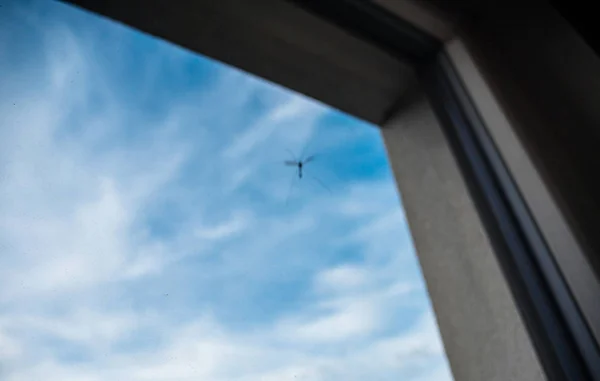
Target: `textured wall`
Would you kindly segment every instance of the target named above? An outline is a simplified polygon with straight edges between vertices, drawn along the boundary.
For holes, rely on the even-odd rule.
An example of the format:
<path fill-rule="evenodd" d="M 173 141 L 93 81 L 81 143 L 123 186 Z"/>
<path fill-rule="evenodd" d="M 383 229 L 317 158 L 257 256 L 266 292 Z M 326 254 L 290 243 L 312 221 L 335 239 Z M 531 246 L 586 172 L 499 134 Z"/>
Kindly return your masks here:
<path fill-rule="evenodd" d="M 510 117 L 514 130 L 534 159 L 534 163 L 571 226 L 596 273 L 600 280 L 600 237 L 597 233 L 597 217 L 600 212 L 600 184 L 597 180 L 600 157 L 598 150 L 600 139 L 600 58 L 571 25 L 562 18 L 553 8 L 534 3 L 524 7 L 520 2 L 508 4 L 474 20 L 471 25 L 466 25 L 462 38 L 479 67 L 492 86 L 494 93 L 501 105 L 510 110 Z"/>
<path fill-rule="evenodd" d="M 384 127 L 383 134 L 427 285 L 431 297 L 454 376 L 457 381 L 544 380 L 544 376 L 529 338 L 487 238 L 453 156 L 429 104 L 424 100 L 419 100 L 405 108 Z"/>
<path fill-rule="evenodd" d="M 510 3 L 474 20 L 472 25 L 467 25 L 461 36 L 448 44 L 447 49 L 474 103 L 479 110 L 490 134 L 556 261 L 595 338 L 600 341 L 600 238 L 597 220 L 600 213 L 600 183 L 597 179 L 600 157 L 598 149 L 600 142 L 600 58 L 565 20 L 551 7 L 533 3 L 528 6 Z"/>

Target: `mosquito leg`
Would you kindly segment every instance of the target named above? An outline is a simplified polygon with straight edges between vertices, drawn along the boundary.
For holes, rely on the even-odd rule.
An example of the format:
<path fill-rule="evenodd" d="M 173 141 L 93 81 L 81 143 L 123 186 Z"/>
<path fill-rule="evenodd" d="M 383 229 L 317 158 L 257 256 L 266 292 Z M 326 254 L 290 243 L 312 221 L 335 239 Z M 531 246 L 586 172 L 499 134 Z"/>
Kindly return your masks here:
<path fill-rule="evenodd" d="M 300 153 L 300 155 L 299 160 L 302 161 L 304 160 L 304 156 L 307 151 L 307 149 L 310 145 L 310 140 L 307 142 L 306 142 L 304 147 Z"/>
<path fill-rule="evenodd" d="M 294 186 L 296 182 L 296 174 L 293 175 L 289 190 L 288 191 L 285 202 L 286 206 L 287 206 L 291 195 L 294 188 Z"/>
<path fill-rule="evenodd" d="M 296 157 L 291 150 L 287 149 L 286 150 L 291 156 L 294 161 L 297 162 L 299 161 Z"/>
<path fill-rule="evenodd" d="M 329 187 L 326 186 L 321 180 L 314 176 L 311 176 L 312 179 L 316 182 L 323 188 L 331 194 L 332 193 Z"/>

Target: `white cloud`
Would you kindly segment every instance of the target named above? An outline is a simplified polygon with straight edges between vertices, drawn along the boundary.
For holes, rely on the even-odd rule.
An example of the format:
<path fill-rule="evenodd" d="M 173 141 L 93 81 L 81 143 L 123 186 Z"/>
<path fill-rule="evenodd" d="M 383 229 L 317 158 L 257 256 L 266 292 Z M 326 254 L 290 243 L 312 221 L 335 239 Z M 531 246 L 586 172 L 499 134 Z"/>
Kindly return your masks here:
<path fill-rule="evenodd" d="M 139 210 L 147 207 L 153 194 L 170 180 L 183 160 L 182 151 L 169 156 L 151 158 L 155 152 L 137 151 L 137 165 L 130 160 L 110 163 L 120 156 L 131 156 L 124 152 L 109 153 L 110 157 L 91 158 L 79 151 L 58 142 L 55 137 L 59 132 L 60 121 L 65 118 L 56 114 L 68 106 L 60 101 L 55 104 L 37 104 L 30 105 L 33 115 L 50 115 L 50 118 L 32 118 L 25 129 L 11 139 L 11 144 L 20 148 L 5 166 L 8 180 L 2 184 L 2 202 L 4 239 L 11 243 L 12 251 L 19 254 L 16 265 L 21 269 L 4 274 L 9 279 L 25 279 L 16 290 L 11 288 L 2 290 L 3 297 L 17 297 L 24 292 L 44 292 L 74 287 L 118 277 L 130 266 L 136 266 L 139 259 L 153 254 L 153 243 L 143 239 L 137 242 L 141 232 L 135 225 L 135 217 Z"/>
<path fill-rule="evenodd" d="M 305 343 L 331 343 L 356 342 L 371 337 L 383 328 L 387 326 L 391 317 L 390 310 L 401 305 L 403 299 L 416 289 L 414 285 L 407 283 L 382 281 L 377 277 L 382 273 L 376 269 L 367 270 L 365 266 L 351 265 L 343 265 L 334 268 L 321 271 L 315 277 L 313 281 L 317 292 L 326 292 L 319 302 L 311 308 L 304 311 L 295 311 L 293 316 L 283 320 L 279 329 L 282 336 L 294 341 Z"/>
<path fill-rule="evenodd" d="M 283 377 L 329 380 L 333 379 L 360 380 L 367 376 L 388 380 L 396 379 L 406 370 L 439 375 L 440 380 L 451 380 L 443 362 L 431 362 L 435 359 L 440 359 L 441 351 L 435 329 L 429 316 L 424 314 L 411 331 L 353 346 L 346 344 L 334 350 L 315 348 L 307 351 L 295 344 L 269 343 L 270 331 L 258 332 L 251 336 L 238 335 L 225 331 L 214 321 L 203 318 L 182 327 L 162 327 L 168 339 L 162 346 L 148 350 L 112 355 L 108 358 L 105 353 L 98 353 L 94 362 L 77 365 L 67 365 L 53 360 L 36 363 L 19 373 L 9 374 L 7 380 L 30 379 L 45 375 L 44 379 L 53 380 L 89 380 L 125 379 L 134 381 L 143 380 L 262 380 Z M 85 332 L 75 338 L 85 337 Z"/>
<path fill-rule="evenodd" d="M 187 155 L 185 144 L 173 140 L 169 135 L 173 125 L 181 122 L 176 115 L 169 115 L 163 120 L 155 121 L 153 142 L 102 150 L 103 134 L 97 130 L 113 131 L 127 127 L 124 105 L 118 106 L 110 91 L 105 91 L 108 80 L 94 63 L 93 54 L 84 48 L 72 32 L 62 26 L 44 35 L 48 56 L 45 77 L 29 79 L 27 73 L 15 73 L 15 77 L 21 76 L 24 84 L 22 94 L 17 94 L 18 108 L 8 103 L 0 106 L 8 121 L 2 127 L 3 171 L 7 177 L 0 186 L 2 198 L 2 218 L 0 222 L 4 232 L 0 238 L 8 244 L 14 256 L 5 256 L 4 261 L 10 261 L 0 272 L 7 280 L 7 286 L 0 291 L 0 299 L 13 300 L 28 295 L 67 292 L 74 289 L 131 276 L 141 276 L 157 269 L 158 258 L 166 255 L 159 244 L 144 234 L 144 227 L 137 224 L 138 214 L 151 205 L 159 191 L 164 189 L 177 174 Z M 99 96 L 112 106 L 104 116 L 91 116 L 91 128 L 80 125 L 81 133 L 66 134 L 67 121 L 95 96 Z M 74 83 L 71 79 L 75 75 L 80 79 Z"/>
<path fill-rule="evenodd" d="M 196 228 L 195 235 L 199 238 L 205 240 L 221 240 L 226 238 L 230 238 L 243 230 L 248 226 L 250 218 L 247 213 L 237 213 L 226 221 L 221 223 L 209 226 L 200 226 Z"/>
<path fill-rule="evenodd" d="M 280 329 L 283 331 L 282 335 L 287 336 L 292 340 L 310 343 L 319 343 L 336 342 L 362 339 L 366 336 L 374 332 L 374 330 L 380 327 L 379 314 L 380 311 L 375 311 L 372 304 L 368 301 L 358 300 L 354 300 L 351 304 L 342 306 L 337 306 L 319 317 L 310 320 L 306 322 L 284 323 Z"/>
<path fill-rule="evenodd" d="M 358 288 L 365 285 L 369 274 L 362 267 L 355 265 L 346 264 L 327 270 L 319 274 L 316 281 L 318 289 L 329 290 L 345 290 Z"/>
<path fill-rule="evenodd" d="M 23 355 L 22 348 L 18 340 L 13 337 L 6 332 L 7 331 L 6 327 L 0 325 L 0 365 L 9 361 L 13 361 L 19 356 Z"/>
<path fill-rule="evenodd" d="M 108 351 L 113 344 L 127 336 L 137 326 L 139 317 L 132 313 L 105 314 L 100 311 L 94 311 L 81 309 L 72 311 L 69 315 L 51 316 L 30 316 L 26 315 L 13 317 L 17 322 L 16 331 L 23 327 L 27 327 L 27 335 L 62 340 L 74 344 L 81 345 L 87 349 L 102 353 L 99 351 Z"/>
<path fill-rule="evenodd" d="M 308 126 L 323 112 L 322 107 L 298 96 L 287 100 L 255 122 L 255 123 L 246 129 L 223 153 L 224 157 L 232 159 L 236 159 L 246 155 L 270 137 L 277 128 L 291 128 L 299 124 L 299 120 L 305 121 Z M 292 124 L 292 126 L 286 126 L 286 124 Z"/>

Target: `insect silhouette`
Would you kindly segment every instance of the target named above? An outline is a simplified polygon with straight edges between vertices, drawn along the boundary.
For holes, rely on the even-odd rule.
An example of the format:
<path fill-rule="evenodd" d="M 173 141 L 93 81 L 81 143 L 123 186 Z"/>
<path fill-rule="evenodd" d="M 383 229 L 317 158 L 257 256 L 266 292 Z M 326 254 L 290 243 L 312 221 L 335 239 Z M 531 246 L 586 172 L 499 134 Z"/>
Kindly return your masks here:
<path fill-rule="evenodd" d="M 302 179 L 303 175 L 303 169 L 305 165 L 311 162 L 315 159 L 315 155 L 310 155 L 312 156 L 309 156 L 304 159 L 296 160 L 298 159 L 291 160 L 287 160 L 283 163 L 287 166 L 293 166 L 297 168 L 297 174 L 299 179 Z M 290 152 L 291 154 L 291 151 L 287 151 Z M 293 153 L 292 156 L 294 156 Z"/>
<path fill-rule="evenodd" d="M 284 165 L 296 168 L 296 173 L 292 181 L 288 195 L 286 199 L 286 205 L 288 201 L 293 189 L 296 179 L 301 180 L 303 179 L 306 165 L 314 161 L 318 157 L 315 155 L 311 155 L 304 158 L 297 158 L 291 151 L 287 150 L 292 156 L 293 160 L 285 160 Z M 323 188 L 331 194 L 331 191 L 321 180 L 316 177 L 311 175 L 310 178 L 319 184 Z"/>

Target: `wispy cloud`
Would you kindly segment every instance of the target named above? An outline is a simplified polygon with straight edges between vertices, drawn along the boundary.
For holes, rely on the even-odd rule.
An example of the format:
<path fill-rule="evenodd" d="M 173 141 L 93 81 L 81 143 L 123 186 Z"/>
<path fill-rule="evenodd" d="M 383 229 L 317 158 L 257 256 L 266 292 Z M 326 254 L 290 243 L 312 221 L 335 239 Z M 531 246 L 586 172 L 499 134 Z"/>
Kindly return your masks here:
<path fill-rule="evenodd" d="M 297 132 L 290 133 L 290 130 L 297 128 L 302 128 L 302 132 L 307 132 L 307 126 L 311 127 L 315 125 L 315 120 L 325 113 L 326 109 L 322 106 L 300 96 L 291 96 L 273 109 L 260 118 L 249 127 L 238 137 L 234 141 L 231 146 L 227 147 L 223 154 L 227 158 L 238 159 L 251 152 L 255 151 L 278 129 L 286 129 L 281 131 L 292 136 L 298 136 Z M 310 128 L 307 133 L 311 133 Z"/>
<path fill-rule="evenodd" d="M 351 169 L 330 178 L 336 193 L 316 192 L 285 202 L 293 174 L 281 164 L 290 150 L 298 155 L 311 143 L 352 157 L 354 144 L 382 145 L 377 130 L 354 131 L 363 126 L 312 101 L 177 48 L 59 3 L 32 2 L 27 9 L 14 3 L 1 17 L 14 19 L 4 28 L 16 28 L 23 16 L 36 27 L 1 44 L 16 60 L 0 60 L 0 70 L 11 75 L 0 91 L 0 380 L 17 380 L 289 380 L 451 379 L 389 171 L 365 180 L 354 180 Z M 325 173 L 341 171 L 326 159 L 319 164 Z M 379 168 L 384 152 L 372 161 L 365 159 L 363 165 Z M 27 48 L 37 43 L 42 49 Z"/>
<path fill-rule="evenodd" d="M 331 290 L 351 290 L 362 286 L 367 283 L 369 274 L 362 267 L 348 264 L 344 264 L 334 268 L 326 270 L 319 274 L 316 281 L 318 289 Z"/>
<path fill-rule="evenodd" d="M 219 240 L 229 238 L 245 229 L 250 222 L 250 217 L 244 213 L 237 213 L 228 220 L 224 222 L 208 226 L 199 226 L 195 231 L 195 235 L 201 239 L 208 240 Z"/>

